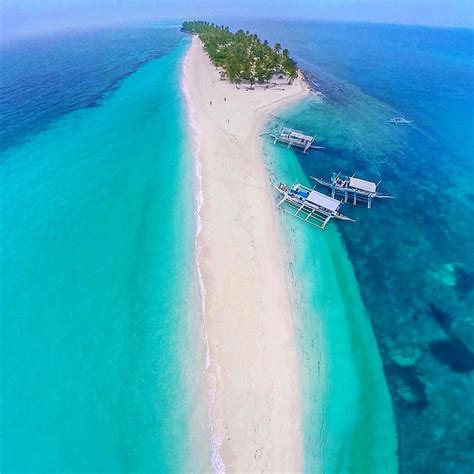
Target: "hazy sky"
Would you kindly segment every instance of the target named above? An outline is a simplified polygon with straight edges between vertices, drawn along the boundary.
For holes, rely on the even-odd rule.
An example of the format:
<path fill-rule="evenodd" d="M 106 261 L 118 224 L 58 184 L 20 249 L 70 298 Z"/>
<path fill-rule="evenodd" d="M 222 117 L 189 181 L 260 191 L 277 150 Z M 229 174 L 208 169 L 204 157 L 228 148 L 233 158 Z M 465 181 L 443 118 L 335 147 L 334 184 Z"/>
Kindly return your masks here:
<path fill-rule="evenodd" d="M 279 17 L 306 18 L 326 20 L 376 22 L 452 26 L 474 27 L 474 0 L 0 0 L 0 33 L 3 40 L 46 31 L 91 27 L 165 18 L 201 18 L 234 16 Z"/>

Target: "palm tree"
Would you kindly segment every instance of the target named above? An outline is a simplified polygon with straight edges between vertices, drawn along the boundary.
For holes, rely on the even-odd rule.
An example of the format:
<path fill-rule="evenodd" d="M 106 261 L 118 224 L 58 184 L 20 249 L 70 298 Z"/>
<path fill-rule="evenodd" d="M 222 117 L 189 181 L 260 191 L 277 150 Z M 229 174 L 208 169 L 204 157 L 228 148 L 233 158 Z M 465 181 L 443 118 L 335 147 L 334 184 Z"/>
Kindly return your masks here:
<path fill-rule="evenodd" d="M 256 81 L 261 83 L 269 80 L 275 74 L 286 74 L 291 80 L 297 76 L 297 68 L 287 49 L 282 50 L 281 44 L 276 43 L 272 49 L 266 40 L 262 42 L 257 35 L 240 29 L 235 33 L 230 32 L 229 28 L 202 21 L 183 22 L 183 31 L 198 34 L 209 57 L 215 66 L 222 66 L 226 71 L 227 78 L 232 82 L 249 81 L 252 88 Z"/>

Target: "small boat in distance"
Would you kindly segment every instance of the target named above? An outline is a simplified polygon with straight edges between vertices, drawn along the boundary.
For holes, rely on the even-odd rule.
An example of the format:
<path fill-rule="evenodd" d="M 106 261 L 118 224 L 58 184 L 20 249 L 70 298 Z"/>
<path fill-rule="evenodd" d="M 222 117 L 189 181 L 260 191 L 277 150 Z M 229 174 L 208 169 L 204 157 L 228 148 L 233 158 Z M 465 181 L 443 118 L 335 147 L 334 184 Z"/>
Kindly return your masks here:
<path fill-rule="evenodd" d="M 310 177 L 320 184 L 331 189 L 331 197 L 334 198 L 339 195 L 343 197 L 345 203 L 347 203 L 350 199 L 355 206 L 358 203 L 366 203 L 368 208 L 370 209 L 372 204 L 372 199 L 377 198 L 388 199 L 395 198 L 386 192 L 381 192 L 377 190 L 377 188 L 381 181 L 377 183 L 358 178 L 355 177 L 355 174 L 350 177 L 346 176 L 341 176 L 340 173 L 334 173 L 329 181 L 322 178 Z"/>
<path fill-rule="evenodd" d="M 292 129 L 287 127 L 281 127 L 279 131 L 271 132 L 269 135 L 274 139 L 273 143 L 275 144 L 279 142 L 287 144 L 288 148 L 295 147 L 302 150 L 304 154 L 310 149 L 323 149 L 324 147 L 314 145 L 315 140 L 315 136 L 305 134 L 301 131 Z"/>
<path fill-rule="evenodd" d="M 274 186 L 283 197 L 278 203 L 277 207 L 294 216 L 324 230 L 328 222 L 333 218 L 348 221 L 355 222 L 354 220 L 340 213 L 339 211 L 343 204 L 338 200 L 323 194 L 317 191 L 313 188 L 309 188 L 299 183 L 295 183 L 290 187 L 281 182 L 278 186 Z"/>
<path fill-rule="evenodd" d="M 413 121 L 412 120 L 408 120 L 403 117 L 394 117 L 390 119 L 389 122 L 398 125 L 409 125 L 413 123 Z"/>

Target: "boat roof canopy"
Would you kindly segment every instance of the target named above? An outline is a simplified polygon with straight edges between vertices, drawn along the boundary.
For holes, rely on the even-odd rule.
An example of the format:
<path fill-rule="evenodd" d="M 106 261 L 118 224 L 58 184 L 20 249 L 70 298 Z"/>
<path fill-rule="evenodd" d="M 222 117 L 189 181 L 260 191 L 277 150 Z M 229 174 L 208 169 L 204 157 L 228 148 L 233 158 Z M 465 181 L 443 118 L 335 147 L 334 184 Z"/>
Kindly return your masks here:
<path fill-rule="evenodd" d="M 291 131 L 290 136 L 301 140 L 312 142 L 314 139 L 314 137 L 312 136 L 306 135 L 299 132 L 293 131 Z"/>
<path fill-rule="evenodd" d="M 327 209 L 331 211 L 337 211 L 340 206 L 341 206 L 341 202 L 336 199 L 332 198 L 314 190 L 312 190 L 306 200 L 311 203 L 322 207 Z"/>
<path fill-rule="evenodd" d="M 376 187 L 377 187 L 376 183 L 353 177 L 350 178 L 350 184 L 349 182 L 350 187 L 356 188 L 364 191 L 371 192 L 376 192 Z"/>

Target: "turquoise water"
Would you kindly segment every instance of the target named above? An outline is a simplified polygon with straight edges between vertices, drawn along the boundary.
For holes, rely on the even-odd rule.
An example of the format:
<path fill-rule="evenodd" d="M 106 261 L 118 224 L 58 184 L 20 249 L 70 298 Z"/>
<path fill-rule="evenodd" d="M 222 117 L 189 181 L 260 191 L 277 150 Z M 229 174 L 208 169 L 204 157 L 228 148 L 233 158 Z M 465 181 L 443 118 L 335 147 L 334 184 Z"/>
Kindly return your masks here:
<path fill-rule="evenodd" d="M 52 70 L 71 67 L 69 106 L 65 114 L 58 113 L 55 96 L 42 95 L 48 85 L 37 91 L 32 83 L 27 101 L 20 93 L 14 105 L 2 103 L 2 112 L 9 120 L 11 136 L 0 156 L 1 204 L 2 332 L 2 472 L 50 471 L 69 472 L 180 472 L 200 461 L 193 457 L 193 428 L 189 425 L 199 380 L 194 364 L 201 364 L 194 338 L 198 296 L 194 269 L 194 242 L 193 177 L 184 108 L 179 79 L 181 60 L 188 43 L 173 30 L 150 28 L 140 54 L 145 54 L 152 38 L 159 43 L 145 64 L 137 62 L 137 30 L 108 32 L 115 40 L 107 61 L 103 58 L 95 63 L 96 87 L 103 95 L 84 108 L 84 102 L 92 77 L 80 78 L 81 67 L 88 75 L 96 51 L 93 44 L 102 38 L 55 40 L 59 49 L 71 44 L 70 58 L 50 44 L 36 46 L 44 53 L 49 50 Z M 21 113 L 36 115 L 29 107 L 44 100 L 35 118 L 44 120 L 27 135 L 21 125 Z M 31 58 L 10 57 L 7 50 L 3 55 L 19 69 L 31 71 Z M 70 61 L 76 47 L 84 64 Z M 16 85 L 4 78 L 4 87 Z M 46 71 L 42 79 L 52 78 Z"/>
<path fill-rule="evenodd" d="M 353 269 L 342 241 L 334 227 L 325 232 L 319 232 L 291 216 L 281 213 L 281 220 L 295 293 L 295 325 L 300 355 L 303 402 L 303 414 L 304 472 L 397 473 L 397 447 L 394 417 L 380 357 L 367 312 L 362 302 Z M 274 181 L 292 182 L 296 180 L 309 184 L 293 152 L 283 147 L 275 147 L 267 142 L 264 151 Z M 293 113 L 293 108 L 284 113 Z"/>

